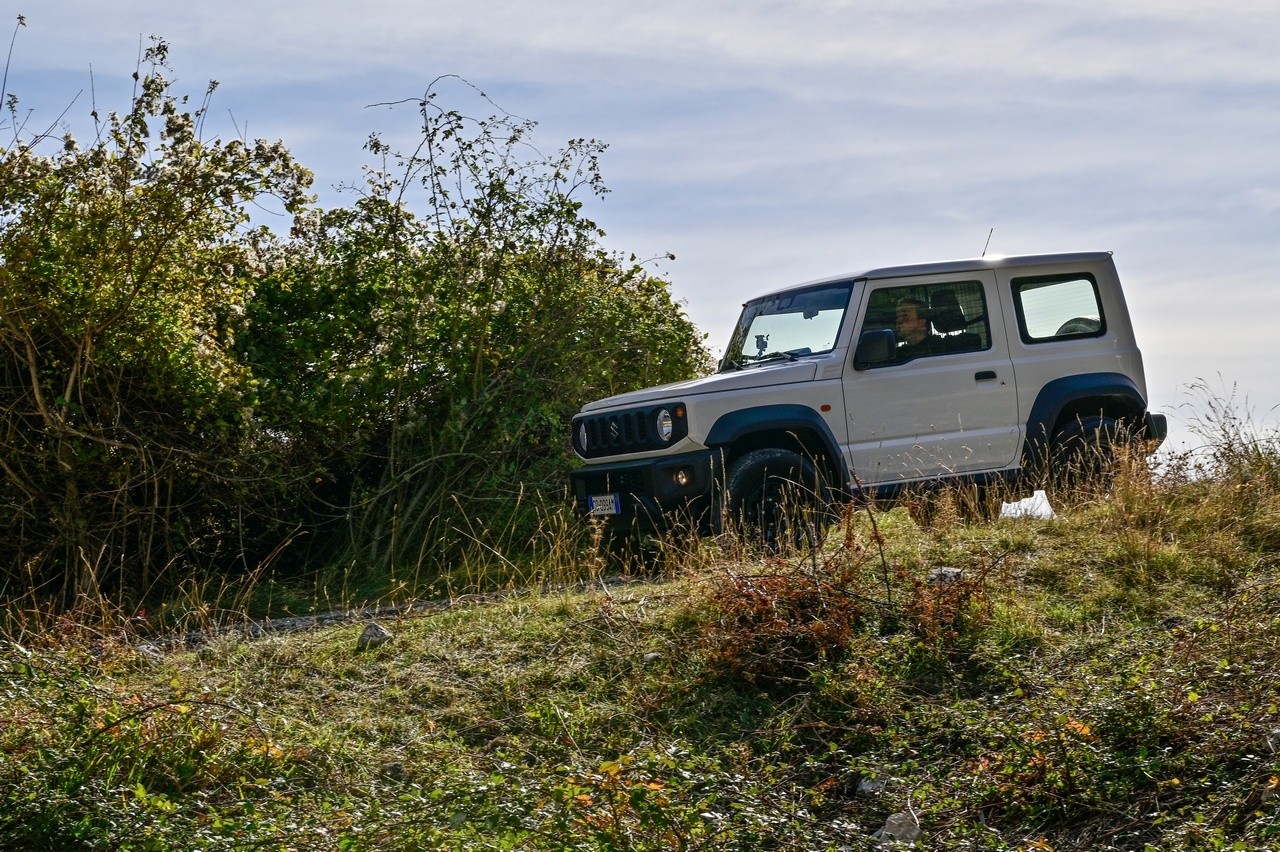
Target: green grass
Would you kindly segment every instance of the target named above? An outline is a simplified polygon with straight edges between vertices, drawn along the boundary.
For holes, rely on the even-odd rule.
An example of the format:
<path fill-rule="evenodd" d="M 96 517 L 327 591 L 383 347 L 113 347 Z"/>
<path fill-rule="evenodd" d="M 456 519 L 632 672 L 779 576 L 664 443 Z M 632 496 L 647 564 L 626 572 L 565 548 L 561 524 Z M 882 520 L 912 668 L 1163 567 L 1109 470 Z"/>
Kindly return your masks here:
<path fill-rule="evenodd" d="M 1106 495 L 1063 505 L 1057 519 L 967 523 L 944 511 L 922 528 L 903 510 L 852 513 L 819 554 L 767 561 L 711 541 L 689 553 L 663 553 L 664 578 L 556 590 L 551 581 L 600 577 L 603 561 L 559 546 L 552 562 L 501 582 L 513 592 L 387 621 L 395 640 L 372 651 L 355 650 L 362 623 L 248 641 L 230 636 L 156 655 L 120 617 L 46 619 L 0 643 L 0 847 L 20 849 L 867 849 L 890 814 L 910 812 L 923 829 L 922 849 L 1280 849 L 1280 489 L 1265 451 L 1248 465 L 1174 460 L 1157 475 L 1129 464 Z M 964 572 L 951 584 L 928 583 L 929 571 L 944 565 Z"/>

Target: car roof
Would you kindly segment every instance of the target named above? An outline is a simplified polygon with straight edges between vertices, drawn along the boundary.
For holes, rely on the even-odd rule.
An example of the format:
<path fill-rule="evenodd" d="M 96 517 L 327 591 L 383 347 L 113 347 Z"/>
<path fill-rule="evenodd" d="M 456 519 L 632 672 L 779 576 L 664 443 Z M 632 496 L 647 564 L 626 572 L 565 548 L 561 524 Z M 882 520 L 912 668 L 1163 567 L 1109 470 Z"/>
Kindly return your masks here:
<path fill-rule="evenodd" d="M 947 274 L 1013 267 L 1048 265 L 1062 263 L 1082 263 L 1110 260 L 1112 253 L 1108 251 L 1093 251 L 1007 256 L 989 255 L 983 257 L 873 268 L 864 271 L 828 276 L 761 294 L 757 298 L 842 281 L 867 280 Z"/>

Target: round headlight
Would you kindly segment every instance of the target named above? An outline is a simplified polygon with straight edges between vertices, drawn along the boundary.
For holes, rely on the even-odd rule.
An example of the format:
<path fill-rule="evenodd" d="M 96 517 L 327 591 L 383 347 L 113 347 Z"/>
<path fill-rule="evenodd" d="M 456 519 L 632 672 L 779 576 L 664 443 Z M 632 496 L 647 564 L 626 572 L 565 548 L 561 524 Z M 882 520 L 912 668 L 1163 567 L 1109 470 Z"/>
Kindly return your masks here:
<path fill-rule="evenodd" d="M 670 412 L 666 408 L 658 410 L 656 414 L 656 425 L 659 438 L 664 442 L 670 441 L 674 431 L 674 421 Z"/>
<path fill-rule="evenodd" d="M 588 448 L 588 434 L 585 422 L 579 423 L 578 434 L 578 441 L 580 449 L 585 452 Z"/>

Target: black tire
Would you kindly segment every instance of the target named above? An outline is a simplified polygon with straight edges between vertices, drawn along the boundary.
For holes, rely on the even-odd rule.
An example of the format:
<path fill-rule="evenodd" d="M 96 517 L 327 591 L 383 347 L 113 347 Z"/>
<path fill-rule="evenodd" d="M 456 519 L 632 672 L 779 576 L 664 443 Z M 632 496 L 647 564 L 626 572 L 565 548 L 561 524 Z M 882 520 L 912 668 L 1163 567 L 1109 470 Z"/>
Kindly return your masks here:
<path fill-rule="evenodd" d="M 771 448 L 750 451 L 734 461 L 729 467 L 725 482 L 729 524 L 744 540 L 759 545 L 768 553 L 786 552 L 806 546 L 816 547 L 821 543 L 832 516 L 829 489 L 812 461 L 796 452 Z"/>
<path fill-rule="evenodd" d="M 1049 484 L 1063 496 L 1070 496 L 1082 492 L 1104 493 L 1109 489 L 1114 473 L 1116 448 L 1133 441 L 1122 422 L 1106 416 L 1089 416 L 1066 422 L 1055 431 L 1050 447 L 1049 464 Z"/>

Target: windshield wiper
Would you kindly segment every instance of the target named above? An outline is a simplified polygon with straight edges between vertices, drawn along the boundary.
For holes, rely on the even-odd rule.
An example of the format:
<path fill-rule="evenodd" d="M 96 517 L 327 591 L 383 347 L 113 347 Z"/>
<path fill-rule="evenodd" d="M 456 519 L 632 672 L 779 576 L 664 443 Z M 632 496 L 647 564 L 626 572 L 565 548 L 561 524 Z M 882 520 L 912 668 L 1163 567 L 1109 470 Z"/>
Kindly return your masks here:
<path fill-rule="evenodd" d="M 753 359 L 756 363 L 786 358 L 790 362 L 794 362 L 800 357 L 812 354 L 812 350 L 808 347 L 796 348 L 798 349 L 771 352 L 758 356 Z"/>
<path fill-rule="evenodd" d="M 738 371 L 752 364 L 757 364 L 784 359 L 790 362 L 795 362 L 800 357 L 812 354 L 812 350 L 806 346 L 795 350 L 775 351 L 756 356 L 743 354 L 740 359 L 726 359 L 719 372 Z"/>

